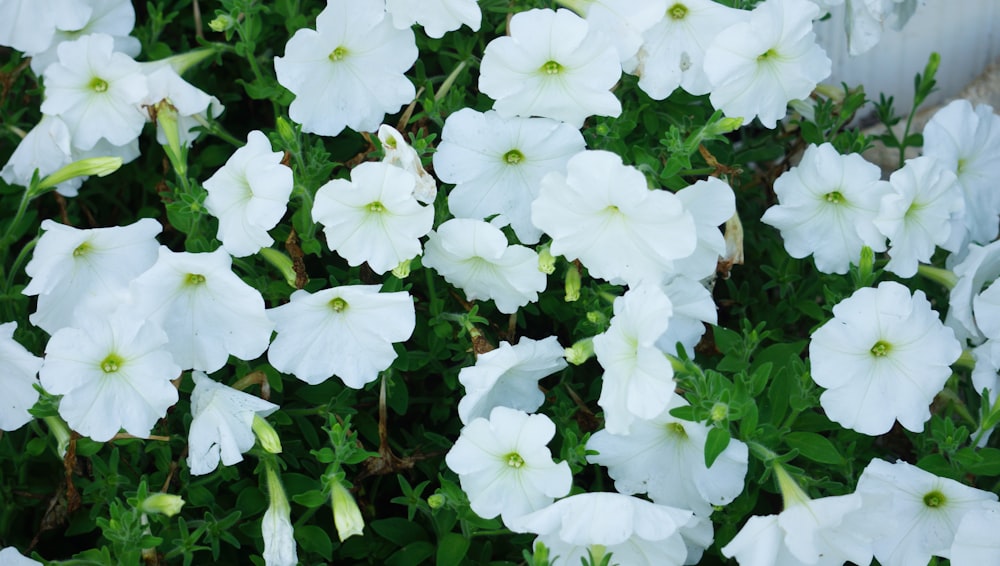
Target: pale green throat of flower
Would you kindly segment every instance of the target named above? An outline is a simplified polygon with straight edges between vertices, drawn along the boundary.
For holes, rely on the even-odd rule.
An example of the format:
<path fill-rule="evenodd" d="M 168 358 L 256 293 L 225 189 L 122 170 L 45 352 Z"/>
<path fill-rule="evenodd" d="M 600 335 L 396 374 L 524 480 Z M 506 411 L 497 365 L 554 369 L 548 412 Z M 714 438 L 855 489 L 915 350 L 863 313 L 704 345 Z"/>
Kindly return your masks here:
<path fill-rule="evenodd" d="M 876 357 L 883 357 L 887 356 L 891 349 L 891 345 L 888 343 L 880 340 L 873 345 L 870 350 L 871 354 Z"/>
<path fill-rule="evenodd" d="M 763 62 L 768 60 L 772 60 L 778 57 L 778 53 L 772 48 L 763 53 L 757 57 L 757 62 Z"/>
<path fill-rule="evenodd" d="M 81 257 L 85 255 L 90 251 L 91 247 L 90 242 L 84 242 L 74 249 L 72 253 L 73 257 L 77 257 L 77 258 Z"/>
<path fill-rule="evenodd" d="M 349 305 L 344 299 L 339 297 L 332 299 L 329 303 L 330 308 L 334 311 L 339 313 L 347 309 Z"/>
<path fill-rule="evenodd" d="M 346 58 L 348 54 L 348 50 L 342 46 L 338 46 L 327 56 L 330 60 L 335 62 L 340 61 Z"/>
<path fill-rule="evenodd" d="M 677 422 L 666 423 L 666 429 L 668 433 L 676 437 L 681 438 L 686 438 L 687 436 L 686 430 L 682 424 Z"/>
<path fill-rule="evenodd" d="M 674 20 L 683 20 L 686 16 L 688 12 L 688 8 L 684 5 L 680 3 L 676 3 L 669 8 L 666 13 L 668 17 Z"/>
<path fill-rule="evenodd" d="M 512 452 L 504 457 L 506 464 L 510 467 L 517 469 L 523 467 L 525 463 L 522 457 L 516 452 Z"/>
<path fill-rule="evenodd" d="M 503 161 L 507 164 L 512 165 L 516 165 L 524 160 L 524 154 L 515 148 L 508 151 L 503 155 Z"/>
<path fill-rule="evenodd" d="M 937 490 L 926 493 L 923 498 L 923 501 L 926 506 L 932 508 L 938 508 L 944 506 L 947 500 L 944 494 Z"/>
<path fill-rule="evenodd" d="M 126 361 L 115 353 L 109 353 L 99 364 L 102 371 L 107 374 L 114 373 L 120 370 L 124 363 Z"/>
<path fill-rule="evenodd" d="M 540 70 L 543 74 L 552 75 L 557 75 L 563 71 L 563 66 L 559 63 L 555 61 L 551 60 L 542 65 Z"/>
<path fill-rule="evenodd" d="M 386 211 L 385 207 L 380 201 L 374 201 L 366 205 L 367 210 L 372 213 L 382 213 Z"/>
<path fill-rule="evenodd" d="M 842 194 L 838 191 L 832 191 L 824 195 L 824 199 L 828 202 L 834 204 L 840 204 L 844 202 L 844 198 Z"/>
<path fill-rule="evenodd" d="M 93 77 L 89 85 L 91 90 L 98 93 L 102 93 L 107 91 L 110 85 L 104 80 L 98 77 Z"/>
<path fill-rule="evenodd" d="M 195 273 L 188 273 L 185 278 L 185 284 L 191 286 L 195 286 L 203 284 L 207 281 L 204 275 Z"/>

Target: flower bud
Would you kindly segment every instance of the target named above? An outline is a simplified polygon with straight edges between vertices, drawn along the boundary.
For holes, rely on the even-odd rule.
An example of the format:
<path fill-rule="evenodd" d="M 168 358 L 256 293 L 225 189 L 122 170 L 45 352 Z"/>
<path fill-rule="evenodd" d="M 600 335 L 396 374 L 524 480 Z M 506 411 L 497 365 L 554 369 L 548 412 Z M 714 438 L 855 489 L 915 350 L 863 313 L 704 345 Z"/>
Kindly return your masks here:
<path fill-rule="evenodd" d="M 290 505 L 278 475 L 273 465 L 266 465 L 266 478 L 270 501 L 269 507 L 265 513 L 261 523 L 262 534 L 264 541 L 264 548 L 263 557 L 267 565 L 293 566 L 298 563 L 296 544 L 294 537 L 294 530 L 290 517 Z"/>
<path fill-rule="evenodd" d="M 152 514 L 162 514 L 168 517 L 171 517 L 179 513 L 185 502 L 181 496 L 172 494 L 162 493 L 154 493 L 146 498 L 140 505 L 140 509 L 143 513 Z"/>
<path fill-rule="evenodd" d="M 538 252 L 539 257 L 538 262 L 538 270 L 546 274 L 550 275 L 555 272 L 556 264 L 556 258 L 552 254 L 550 250 L 550 246 L 546 245 L 541 248 Z"/>
<path fill-rule="evenodd" d="M 428 506 L 432 509 L 436 509 L 440 508 L 444 506 L 446 502 L 446 497 L 441 494 L 433 494 L 427 498 Z"/>
<path fill-rule="evenodd" d="M 56 440 L 57 450 L 60 457 L 65 457 L 71 437 L 71 433 L 66 423 L 58 416 L 45 416 L 43 420 Z"/>
<path fill-rule="evenodd" d="M 78 160 L 63 167 L 41 180 L 37 188 L 39 192 L 56 186 L 75 177 L 88 176 L 94 175 L 103 177 L 119 169 L 124 162 L 120 157 L 96 157 Z"/>
<path fill-rule="evenodd" d="M 354 498 L 348 490 L 339 480 L 334 479 L 331 483 L 332 506 L 335 525 L 341 542 L 354 535 L 363 535 L 364 521 Z"/>
<path fill-rule="evenodd" d="M 729 414 L 729 409 L 728 404 L 721 402 L 716 402 L 711 409 L 710 413 L 710 417 L 713 422 L 720 422 L 728 418 Z"/>
<path fill-rule="evenodd" d="M 288 256 L 274 248 L 267 247 L 259 249 L 259 253 L 263 258 L 280 271 L 286 282 L 291 288 L 296 289 L 298 288 L 296 284 L 297 278 L 294 268 L 293 262 Z"/>
<path fill-rule="evenodd" d="M 593 324 L 601 326 L 605 326 L 608 322 L 608 317 L 604 312 L 598 311 L 588 311 L 585 316 L 588 321 Z"/>
<path fill-rule="evenodd" d="M 227 14 L 219 14 L 207 24 L 210 29 L 216 32 L 223 32 L 234 28 L 235 24 L 234 18 Z"/>
<path fill-rule="evenodd" d="M 566 274 L 564 285 L 565 291 L 565 302 L 574 302 L 580 299 L 581 277 L 578 265 L 574 262 L 570 264 Z"/>
<path fill-rule="evenodd" d="M 276 120 L 276 129 L 282 141 L 288 146 L 295 146 L 295 132 L 291 124 L 283 117 L 279 116 Z"/>
<path fill-rule="evenodd" d="M 411 260 L 408 259 L 403 261 L 398 265 L 392 269 L 392 274 L 399 279 L 404 279 L 410 275 L 411 269 Z"/>
<path fill-rule="evenodd" d="M 268 421 L 254 413 L 253 421 L 251 427 L 264 450 L 273 454 L 282 453 L 282 448 L 280 438 Z"/>
<path fill-rule="evenodd" d="M 586 338 L 574 343 L 571 347 L 564 349 L 564 355 L 568 363 L 575 365 L 581 365 L 588 359 L 594 355 L 593 338 Z"/>

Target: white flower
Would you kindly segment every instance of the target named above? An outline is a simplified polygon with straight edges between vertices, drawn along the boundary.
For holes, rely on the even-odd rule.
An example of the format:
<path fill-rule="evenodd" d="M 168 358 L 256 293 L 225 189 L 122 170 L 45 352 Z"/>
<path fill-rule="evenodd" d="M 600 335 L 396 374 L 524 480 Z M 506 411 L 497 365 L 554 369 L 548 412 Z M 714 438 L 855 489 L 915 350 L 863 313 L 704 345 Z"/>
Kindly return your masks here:
<path fill-rule="evenodd" d="M 449 208 L 454 217 L 484 219 L 498 213 L 510 223 L 521 243 L 532 244 L 539 242 L 541 232 L 531 221 L 531 203 L 538 197 L 541 178 L 551 171 L 562 172 L 571 156 L 585 149 L 585 142 L 580 131 L 563 122 L 546 118 L 502 118 L 494 111 L 480 113 L 467 107 L 452 114 L 446 119 L 437 151 L 433 158 L 435 172 L 442 181 L 456 185 L 448 195 Z"/>
<path fill-rule="evenodd" d="M 516 532 L 531 532 L 539 535 L 535 542 L 543 542 L 552 557 L 560 556 L 560 565 L 576 565 L 588 556 L 588 550 L 594 551 L 599 557 L 611 552 L 613 563 L 631 566 L 678 566 L 685 563 L 688 555 L 681 529 L 697 526 L 697 520 L 690 511 L 657 504 L 622 494 L 601 492 L 578 494 L 562 499 L 547 507 L 519 519 L 507 527 Z"/>
<path fill-rule="evenodd" d="M 500 514 L 506 525 L 530 512 L 541 509 L 552 503 L 553 499 L 568 494 L 572 481 L 569 465 L 565 462 L 555 463 L 546 445 L 555 434 L 555 426 L 546 415 L 531 415 L 506 407 L 495 407 L 490 413 L 489 419 L 479 418 L 473 420 L 463 428 L 458 439 L 445 458 L 448 467 L 459 475 L 461 487 L 468 495 L 472 511 L 484 518 L 493 518 Z"/>
<path fill-rule="evenodd" d="M 748 450 L 746 444 L 734 439 L 708 468 L 705 464 L 705 445 L 710 427 L 700 423 L 680 420 L 668 414 L 671 409 L 689 405 L 683 398 L 675 394 L 659 415 L 652 418 L 633 420 L 624 435 L 615 435 L 604 429 L 595 433 L 587 443 L 587 450 L 598 451 L 597 455 L 588 455 L 587 460 L 607 467 L 618 491 L 625 494 L 648 493 L 650 499 L 656 503 L 684 509 L 691 509 L 696 515 L 708 518 L 713 511 L 712 507 L 728 504 L 743 492 L 748 465 Z"/>
<path fill-rule="evenodd" d="M 846 9 L 844 15 L 844 26 L 847 33 L 849 52 L 852 56 L 867 52 L 879 42 L 887 23 L 891 29 L 900 30 L 906 23 L 917 7 L 917 0 L 846 0 Z"/>
<path fill-rule="evenodd" d="M 673 269 L 674 273 L 698 280 L 706 278 L 715 274 L 719 258 L 726 254 L 726 241 L 718 226 L 725 224 L 736 212 L 735 196 L 731 188 L 726 182 L 713 177 L 703 180 L 699 180 L 692 185 L 680 190 L 675 193 L 694 220 L 698 242 L 694 252 L 688 256 L 674 262 Z"/>
<path fill-rule="evenodd" d="M 5 566 L 40 566 L 43 564 L 41 563 L 23 556 L 13 547 L 9 547 L 0 549 L 0 565 Z"/>
<path fill-rule="evenodd" d="M 950 561 L 953 566 L 980 566 L 990 564 L 996 564 L 1000 556 L 1000 540 L 995 536 L 1000 529 L 1000 506 L 993 504 L 987 508 L 969 511 L 961 520 L 956 530 L 955 535 L 950 551 Z"/>
<path fill-rule="evenodd" d="M 74 40 L 85 35 L 99 33 L 111 36 L 114 41 L 114 51 L 123 53 L 133 58 L 139 55 L 142 46 L 138 39 L 130 36 L 135 24 L 135 13 L 132 3 L 128 0 L 68 0 L 61 3 L 65 6 L 68 2 L 76 5 L 67 13 L 57 16 L 56 28 L 49 46 L 43 50 L 29 50 L 25 53 L 31 56 L 31 69 L 38 74 L 42 74 L 49 65 L 58 60 L 57 49 L 62 42 Z"/>
<path fill-rule="evenodd" d="M 147 80 L 139 64 L 123 53 L 115 52 L 113 38 L 104 34 L 94 34 L 72 41 L 63 42 L 58 46 L 59 61 L 48 66 L 44 72 L 45 96 L 41 106 L 42 113 L 58 116 L 65 122 L 71 133 L 72 145 L 81 150 L 91 150 L 102 138 L 116 146 L 126 145 L 139 137 L 147 116 L 140 110 L 139 105 L 148 94 Z"/>
<path fill-rule="evenodd" d="M 932 556 L 949 557 L 956 530 L 967 513 L 988 508 L 998 499 L 996 494 L 967 486 L 953 480 L 939 477 L 902 461 L 892 464 L 875 458 L 865 469 L 859 479 L 856 492 L 864 498 L 863 510 L 871 521 L 880 523 L 886 531 L 874 540 L 875 558 L 884 566 L 908 566 L 927 563 Z"/>
<path fill-rule="evenodd" d="M 990 106 L 981 104 L 974 107 L 968 100 L 960 99 L 952 102 L 938 110 L 924 128 L 924 154 L 936 158 L 950 171 L 955 173 L 965 201 L 964 225 L 968 240 L 985 244 L 997 238 L 1000 212 L 1000 193 L 994 190 L 996 179 L 1000 177 L 1000 116 L 996 115 Z"/>
<path fill-rule="evenodd" d="M 672 278 L 661 287 L 671 303 L 673 312 L 666 332 L 657 339 L 656 346 L 664 352 L 671 354 L 677 352 L 677 342 L 681 343 L 690 356 L 706 330 L 705 323 L 713 325 L 717 323 L 717 309 L 711 293 L 701 282 L 679 275 Z"/>
<path fill-rule="evenodd" d="M 150 63 L 143 63 L 143 69 L 147 76 L 149 91 L 143 105 L 155 107 L 165 101 L 176 115 L 179 140 L 182 146 L 189 147 L 201 133 L 193 129 L 200 127 L 205 119 L 219 116 L 224 108 L 218 99 L 200 90 L 183 79 L 167 60 Z M 157 142 L 165 146 L 169 140 L 159 123 L 157 129 Z"/>
<path fill-rule="evenodd" d="M 667 0 L 582 0 L 575 2 L 566 0 L 562 3 L 582 12 L 591 29 L 602 33 L 613 43 L 625 72 L 632 72 L 636 65 L 636 55 L 643 42 L 643 33 L 661 22 L 667 9 Z"/>
<path fill-rule="evenodd" d="M 970 244 L 964 259 L 952 269 L 958 280 L 950 292 L 948 313 L 944 323 L 954 330 L 957 338 L 964 343 L 968 341 L 974 344 L 981 344 L 986 338 L 979 327 L 973 313 L 974 301 L 986 285 L 991 283 L 1000 276 L 1000 242 L 994 242 L 985 246 Z"/>
<path fill-rule="evenodd" d="M 181 370 L 166 349 L 168 338 L 155 322 L 135 316 L 126 308 L 109 317 L 91 317 L 81 320 L 76 328 L 62 328 L 51 337 L 45 349 L 45 358 L 40 373 L 41 384 L 50 393 L 63 396 L 59 405 L 59 413 L 69 426 L 81 434 L 100 442 L 108 441 L 121 429 L 137 437 L 147 437 L 154 425 L 178 399 L 177 390 L 170 381 L 180 376 Z"/>
<path fill-rule="evenodd" d="M 774 128 L 777 120 L 785 116 L 789 100 L 806 98 L 820 81 L 831 73 L 831 61 L 816 43 L 811 20 L 820 14 L 818 7 L 807 0 L 766 0 L 751 12 L 747 21 L 739 22 L 719 32 L 705 53 L 704 69 L 712 86 L 710 99 L 714 107 L 723 110 L 729 117 L 742 117 L 746 125 L 756 116 L 766 128 Z"/>
<path fill-rule="evenodd" d="M 210 473 L 216 469 L 221 459 L 222 465 L 230 466 L 243 460 L 242 454 L 254 447 L 255 437 L 251 427 L 255 416 L 266 417 L 278 409 L 277 405 L 219 383 L 199 371 L 192 371 L 192 377 L 196 385 L 191 395 L 191 411 L 193 419 L 190 426 L 187 463 L 192 475 L 200 475 Z"/>
<path fill-rule="evenodd" d="M 806 150 L 799 165 L 782 174 L 773 184 L 779 204 L 768 209 L 760 220 L 780 230 L 786 251 L 794 258 L 804 258 L 812 253 L 818 270 L 824 273 L 846 274 L 851 264 L 858 264 L 863 246 L 867 246 L 877 252 L 886 251 L 885 236 L 874 226 L 882 197 L 890 192 L 889 183 L 880 180 L 881 170 L 858 154 L 840 155 L 829 142 L 818 146 L 810 145 Z"/>
<path fill-rule="evenodd" d="M 351 170 L 351 180 L 335 179 L 322 186 L 316 193 L 312 211 L 313 220 L 323 225 L 329 247 L 354 266 L 367 262 L 375 273 L 383 273 L 420 254 L 421 246 L 419 239 L 430 231 L 433 224 L 434 212 L 432 207 L 420 205 L 414 197 L 416 176 L 394 165 L 380 162 L 364 162 Z"/>
<path fill-rule="evenodd" d="M 666 98 L 679 86 L 691 94 L 700 95 L 709 93 L 711 86 L 704 69 L 705 51 L 719 32 L 738 22 L 747 20 L 748 12 L 728 7 L 711 0 L 671 0 L 666 6 L 665 16 L 660 18 L 656 24 L 643 33 L 643 42 L 637 56 L 639 65 L 635 71 L 639 78 L 638 86 L 652 98 L 658 100 Z"/>
<path fill-rule="evenodd" d="M 521 116 L 540 116 L 561 120 L 579 128 L 589 115 L 618 116 L 621 112 L 621 103 L 610 90 L 621 76 L 621 67 L 616 50 L 604 36 L 591 31 L 586 21 L 568 10 L 535 9 L 517 13 L 510 19 L 508 27 L 509 35 L 494 39 L 486 47 L 480 66 L 479 89 L 495 100 L 494 108 L 502 117 Z"/>
<path fill-rule="evenodd" d="M 457 30 L 465 23 L 472 31 L 479 31 L 481 20 L 481 12 L 477 0 L 386 0 L 386 9 L 392 15 L 394 27 L 401 29 L 408 28 L 415 23 L 421 25 L 428 36 L 434 38 L 441 38 L 447 32 Z"/>
<path fill-rule="evenodd" d="M 419 156 L 414 148 L 408 144 L 403 135 L 394 128 L 383 123 L 379 128 L 377 134 L 385 154 L 383 161 L 408 171 L 414 175 L 417 180 L 413 195 L 420 202 L 426 204 L 434 204 L 437 192 L 437 181 L 424 169 Z"/>
<path fill-rule="evenodd" d="M 462 368 L 457 377 L 465 389 L 465 394 L 458 404 L 459 417 L 464 425 L 477 418 L 486 418 L 494 407 L 502 406 L 529 412 L 537 410 L 544 401 L 544 395 L 537 385 L 539 380 L 566 367 L 563 350 L 554 335 L 542 340 L 523 338 L 515 345 L 502 341 L 498 348 L 479 355 L 474 366 Z"/>
<path fill-rule="evenodd" d="M 35 418 L 27 411 L 38 401 L 39 393 L 32 385 L 38 383 L 37 376 L 43 360 L 33 355 L 12 337 L 17 325 L 16 321 L 0 324 L 0 389 L 5 393 L 0 405 L 0 431 L 14 431 Z"/>
<path fill-rule="evenodd" d="M 874 223 L 890 241 L 889 254 L 891 258 L 885 269 L 905 278 L 914 276 L 919 262 L 928 263 L 937 246 L 945 246 L 949 241 L 952 230 L 961 229 L 962 216 L 965 211 L 964 201 L 954 174 L 947 170 L 934 158 L 924 156 L 908 160 L 902 169 L 895 171 L 889 179 L 893 191 L 882 197 L 879 214 Z M 955 247 L 948 246 L 949 251 L 958 251 Z"/>
<path fill-rule="evenodd" d="M 298 561 L 296 543 L 294 536 L 294 531 L 290 516 L 291 508 L 277 472 L 269 464 L 266 468 L 266 481 L 270 498 L 270 503 L 262 519 L 261 529 L 264 542 L 264 549 L 263 556 L 266 566 L 298 566 Z"/>
<path fill-rule="evenodd" d="M 603 408 L 607 431 L 613 434 L 628 434 L 630 424 L 636 419 L 651 419 L 660 414 L 674 396 L 673 369 L 665 354 L 654 345 L 667 328 L 673 311 L 670 301 L 659 287 L 652 285 L 644 285 L 631 289 L 613 302 L 614 315 L 607 331 L 593 338 L 593 346 L 598 360 L 605 371 L 598 404 Z"/>
<path fill-rule="evenodd" d="M 38 295 L 37 311 L 29 317 L 32 323 L 51 334 L 84 318 L 84 313 L 95 310 L 112 311 L 121 303 L 130 281 L 155 263 L 158 245 L 154 237 L 163 229 L 154 219 L 144 218 L 128 226 L 80 230 L 47 219 L 40 224 L 44 232 L 39 240 L 25 269 L 31 280 L 22 292 L 27 295 Z"/>
<path fill-rule="evenodd" d="M 375 131 L 387 112 L 395 112 L 415 96 L 414 86 L 403 74 L 416 60 L 418 53 L 413 32 L 409 29 L 397 30 L 386 16 L 384 0 L 328 0 L 327 6 L 317 17 L 316 30 L 300 28 L 286 44 L 284 57 L 275 57 L 274 64 L 278 82 L 296 95 L 289 109 L 291 119 L 302 125 L 305 131 L 335 137 L 346 127 L 359 131 Z"/>
<path fill-rule="evenodd" d="M 59 117 L 43 115 L 39 123 L 28 132 L 18 145 L 0 172 L 0 177 L 9 184 L 28 187 L 36 170 L 38 170 L 41 179 L 73 161 L 69 129 Z M 76 177 L 58 185 L 56 190 L 64 196 L 76 196 L 78 189 L 85 179 L 81 177 Z"/>
<path fill-rule="evenodd" d="M 283 152 L 271 152 L 271 144 L 262 132 L 255 130 L 248 133 L 247 144 L 234 152 L 223 167 L 218 170 L 203 184 L 208 194 L 204 203 L 208 212 L 219 219 L 218 237 L 226 251 L 237 257 L 251 255 L 274 242 L 267 232 L 277 224 L 284 214 L 294 183 L 291 169 L 281 163 Z"/>
<path fill-rule="evenodd" d="M 294 292 L 289 303 L 266 311 L 275 324 L 277 335 L 268 352 L 268 360 L 279 371 L 290 373 L 309 384 L 319 384 L 335 374 L 349 387 L 358 389 L 377 378 L 379 372 L 388 368 L 396 357 L 392 344 L 408 340 L 415 327 L 415 311 L 412 299 L 407 292 L 378 293 L 379 285 L 352 285 L 323 290 L 312 294 L 302 290 Z"/>
<path fill-rule="evenodd" d="M 450 283 L 463 290 L 468 300 L 494 300 L 499 311 L 509 315 L 530 302 L 534 302 L 546 286 L 546 275 L 538 269 L 538 254 L 532 249 L 518 245 L 509 245 L 501 230 L 483 221 L 467 219 L 451 219 L 440 225 L 437 231 L 430 232 L 422 261 L 423 265 L 436 271 Z"/>
<path fill-rule="evenodd" d="M 261 294 L 231 271 L 232 258 L 221 248 L 209 253 L 173 252 L 161 245 L 157 262 L 133 281 L 130 287 L 134 301 L 134 310 L 137 315 L 154 320 L 161 325 L 169 337 L 168 349 L 182 368 L 213 372 L 224 366 L 230 355 L 245 360 L 255 359 L 267 349 L 273 325 L 266 315 Z"/>
<path fill-rule="evenodd" d="M 553 255 L 564 255 L 568 260 L 578 259 L 586 266 L 592 276 L 633 285 L 643 280 L 653 280 L 658 283 L 673 270 L 673 261 L 692 255 L 697 245 L 697 234 L 693 218 L 675 194 L 661 190 L 649 190 L 645 176 L 635 168 L 624 165 L 618 155 L 605 151 L 584 151 L 572 157 L 567 164 L 567 174 L 550 173 L 542 179 L 539 197 L 532 204 L 532 219 L 536 226 L 552 237 L 551 251 Z"/>
<path fill-rule="evenodd" d="M 821 404 L 830 420 L 867 435 L 880 435 L 889 431 L 895 419 L 909 431 L 921 432 L 926 421 L 930 419 L 929 405 L 951 375 L 950 365 L 960 356 L 962 349 L 951 329 L 943 325 L 922 291 L 918 291 L 911 297 L 909 290 L 898 282 L 885 281 L 876 288 L 862 288 L 833 307 L 834 318 L 813 333 L 810 344 L 811 376 L 817 384 L 828 389 L 820 397 Z"/>
<path fill-rule="evenodd" d="M 70 26 L 87 17 L 86 7 L 77 0 L 4 0 L 0 5 L 0 45 L 5 45 L 26 53 L 44 51 L 52 44 L 57 25 Z"/>

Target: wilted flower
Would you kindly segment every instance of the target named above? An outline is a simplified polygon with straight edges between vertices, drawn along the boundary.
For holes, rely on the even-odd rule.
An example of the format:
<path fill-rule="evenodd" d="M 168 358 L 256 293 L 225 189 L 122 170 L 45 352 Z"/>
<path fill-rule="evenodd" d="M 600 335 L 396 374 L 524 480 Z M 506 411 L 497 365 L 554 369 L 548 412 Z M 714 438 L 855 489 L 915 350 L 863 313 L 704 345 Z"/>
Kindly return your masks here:
<path fill-rule="evenodd" d="M 540 116 L 561 120 L 579 128 L 589 115 L 618 116 L 621 112 L 621 103 L 610 90 L 619 79 L 622 71 L 617 52 L 604 36 L 591 31 L 586 21 L 568 10 L 533 9 L 515 14 L 508 24 L 509 35 L 496 38 L 487 45 L 480 66 L 479 89 L 495 100 L 494 108 L 502 117 L 521 116 Z"/>
<path fill-rule="evenodd" d="M 274 64 L 278 82 L 296 95 L 289 109 L 289 118 L 302 125 L 303 131 L 336 137 L 346 126 L 358 131 L 375 131 L 387 112 L 395 112 L 415 96 L 414 86 L 403 74 L 416 60 L 418 53 L 413 32 L 409 29 L 396 29 L 387 17 L 384 0 L 328 0 L 326 8 L 317 16 L 316 30 L 299 29 L 287 43 L 284 56 L 275 58 Z"/>
<path fill-rule="evenodd" d="M 434 204 L 437 192 L 437 181 L 424 168 L 416 151 L 406 140 L 403 135 L 394 128 L 383 123 L 379 128 L 377 134 L 382 146 L 385 156 L 383 161 L 401 168 L 413 174 L 416 178 L 416 185 L 413 194 L 418 201 L 425 204 Z"/>
<path fill-rule="evenodd" d="M 266 480 L 270 503 L 263 517 L 261 527 L 264 544 L 263 556 L 266 566 L 297 566 L 298 562 L 296 543 L 290 516 L 291 508 L 280 479 L 273 465 L 266 465 Z"/>
<path fill-rule="evenodd" d="M 236 150 L 223 166 L 203 183 L 208 194 L 204 203 L 208 212 L 219 219 L 218 237 L 226 251 L 237 257 L 247 256 L 257 252 L 260 248 L 270 246 L 273 241 L 267 231 L 275 227 L 284 214 L 293 186 L 293 177 L 291 169 L 281 163 L 283 152 L 271 152 L 271 144 L 262 132 L 255 130 L 248 134 L 247 145 Z"/>
<path fill-rule="evenodd" d="M 34 419 L 28 411 L 38 399 L 39 393 L 32 385 L 38 382 L 37 376 L 43 360 L 33 355 L 13 338 L 13 334 L 17 327 L 17 322 L 0 323 L 0 388 L 4 393 L 0 406 L 0 431 L 14 431 Z"/>
<path fill-rule="evenodd" d="M 689 255 L 673 262 L 673 272 L 697 280 L 706 278 L 715 274 L 718 262 L 726 252 L 726 241 L 719 228 L 736 213 L 735 196 L 731 187 L 726 182 L 710 176 L 674 193 L 694 220 L 697 239 L 695 250 Z"/>
<path fill-rule="evenodd" d="M 349 387 L 358 389 L 377 378 L 379 372 L 388 368 L 397 356 L 392 344 L 409 339 L 415 327 L 415 311 L 412 298 L 407 292 L 379 293 L 379 285 L 349 285 L 324 290 L 311 294 L 303 290 L 294 291 L 288 303 L 266 311 L 276 327 L 277 336 L 268 351 L 268 360 L 279 371 L 290 373 L 307 383 L 317 384 L 336 374 Z"/>
<path fill-rule="evenodd" d="M 896 419 L 908 430 L 920 432 L 931 415 L 929 405 L 951 375 L 950 365 L 960 356 L 962 349 L 951 329 L 943 325 L 922 291 L 918 291 L 912 296 L 907 288 L 897 282 L 885 281 L 876 288 L 863 287 L 833 308 L 834 318 L 815 331 L 810 343 L 811 376 L 817 384 L 828 389 L 820 396 L 820 402 L 830 420 L 867 435 L 879 435 L 888 432 Z"/>
<path fill-rule="evenodd" d="M 482 518 L 492 518 L 500 515 L 509 528 L 513 520 L 543 508 L 569 492 L 572 481 L 570 469 L 566 462 L 554 463 L 546 445 L 555 434 L 555 425 L 546 415 L 531 415 L 506 407 L 495 407 L 488 418 L 476 418 L 462 429 L 460 436 L 446 456 L 446 463 L 451 470 L 458 474 L 462 488 L 468 495 L 471 509 Z"/>

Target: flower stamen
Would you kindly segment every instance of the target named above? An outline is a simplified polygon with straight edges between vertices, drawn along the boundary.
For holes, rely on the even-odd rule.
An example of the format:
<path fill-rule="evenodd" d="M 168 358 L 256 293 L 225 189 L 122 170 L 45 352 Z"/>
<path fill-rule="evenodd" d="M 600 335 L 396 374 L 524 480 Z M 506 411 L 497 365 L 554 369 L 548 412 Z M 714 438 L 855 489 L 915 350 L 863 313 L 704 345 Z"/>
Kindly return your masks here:
<path fill-rule="evenodd" d="M 667 14 L 671 19 L 676 20 L 683 20 L 686 16 L 688 12 L 688 8 L 684 4 L 677 3 L 672 6 L 667 10 Z"/>
<path fill-rule="evenodd" d="M 871 354 L 876 357 L 883 357 L 887 356 L 892 347 L 889 343 L 880 340 L 873 345 L 870 350 Z"/>
<path fill-rule="evenodd" d="M 511 149 L 503 155 L 503 161 L 510 165 L 514 165 L 519 163 L 524 160 L 524 154 L 517 149 Z"/>
<path fill-rule="evenodd" d="M 509 454 L 504 457 L 506 462 L 507 466 L 517 469 L 523 467 L 525 463 L 523 459 L 518 453 L 514 452 Z"/>

